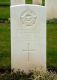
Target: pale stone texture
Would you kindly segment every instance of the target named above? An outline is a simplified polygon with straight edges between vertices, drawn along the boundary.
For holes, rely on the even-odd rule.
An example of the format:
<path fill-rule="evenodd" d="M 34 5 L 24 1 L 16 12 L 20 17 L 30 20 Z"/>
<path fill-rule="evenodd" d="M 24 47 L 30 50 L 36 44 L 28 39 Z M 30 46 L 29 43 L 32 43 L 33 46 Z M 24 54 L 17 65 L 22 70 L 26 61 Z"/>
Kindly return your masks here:
<path fill-rule="evenodd" d="M 47 19 L 50 19 L 57 18 L 57 0 L 46 0 L 46 5 L 47 15 Z"/>
<path fill-rule="evenodd" d="M 15 5 L 24 4 L 25 2 L 25 0 L 11 0 L 11 5 Z"/>
<path fill-rule="evenodd" d="M 33 4 L 42 4 L 42 0 L 32 0 Z"/>
<path fill-rule="evenodd" d="M 39 5 L 28 5 L 30 4 L 26 5 L 28 4 L 24 5 L 26 4 L 22 5 L 11 6 L 11 67 L 14 68 L 16 69 L 14 70 L 20 69 L 25 71 L 26 72 L 30 71 L 28 70 L 33 70 L 38 69 L 36 70 L 41 70 L 41 68 L 44 70 L 46 70 L 46 20 L 45 7 L 43 7 Z"/>

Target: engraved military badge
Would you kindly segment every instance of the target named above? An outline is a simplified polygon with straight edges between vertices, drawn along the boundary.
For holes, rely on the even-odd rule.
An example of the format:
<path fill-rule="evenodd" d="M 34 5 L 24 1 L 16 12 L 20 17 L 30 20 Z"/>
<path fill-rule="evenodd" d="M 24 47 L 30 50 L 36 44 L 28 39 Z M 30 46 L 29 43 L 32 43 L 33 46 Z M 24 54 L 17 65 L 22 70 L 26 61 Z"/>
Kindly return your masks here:
<path fill-rule="evenodd" d="M 31 25 L 35 24 L 37 16 L 35 15 L 37 14 L 33 13 L 35 12 L 30 9 L 26 9 L 26 10 L 22 12 L 20 19 L 22 24 L 26 26 L 33 26 Z"/>

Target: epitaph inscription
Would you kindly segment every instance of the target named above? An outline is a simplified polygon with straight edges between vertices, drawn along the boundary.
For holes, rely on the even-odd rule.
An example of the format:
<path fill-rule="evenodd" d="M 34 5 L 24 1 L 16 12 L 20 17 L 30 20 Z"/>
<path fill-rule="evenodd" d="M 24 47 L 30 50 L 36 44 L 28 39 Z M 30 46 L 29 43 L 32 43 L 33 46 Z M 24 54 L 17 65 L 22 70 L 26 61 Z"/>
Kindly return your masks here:
<path fill-rule="evenodd" d="M 28 26 L 33 26 L 35 24 L 37 17 L 35 11 L 34 13 L 31 9 L 27 9 L 21 13 L 20 22 L 27 27 Z"/>

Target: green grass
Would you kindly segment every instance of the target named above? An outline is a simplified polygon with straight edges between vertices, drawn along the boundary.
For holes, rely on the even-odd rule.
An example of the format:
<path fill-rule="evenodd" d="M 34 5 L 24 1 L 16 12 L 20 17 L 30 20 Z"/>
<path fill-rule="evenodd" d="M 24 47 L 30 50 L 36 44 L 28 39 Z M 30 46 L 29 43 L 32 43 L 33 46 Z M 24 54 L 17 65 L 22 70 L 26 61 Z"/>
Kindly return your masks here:
<path fill-rule="evenodd" d="M 0 6 L 9 6 L 10 4 L 10 0 L 0 0 Z"/>
<path fill-rule="evenodd" d="M 9 18 L 10 16 L 10 11 L 9 7 L 4 8 L 6 7 L 0 7 L 0 18 Z"/>
<path fill-rule="evenodd" d="M 51 23 L 47 25 L 47 65 L 50 66 L 57 67 L 57 24 Z"/>
<path fill-rule="evenodd" d="M 45 5 L 45 0 L 42 0 L 42 5 Z"/>
<path fill-rule="evenodd" d="M 32 0 L 25 0 L 26 2 L 26 4 L 32 4 Z"/>
<path fill-rule="evenodd" d="M 6 67 L 10 66 L 11 62 L 11 56 L 10 43 L 10 27 L 9 26 L 11 25 L 7 24 L 4 24 L 0 23 L 0 68 L 5 67 Z"/>
<path fill-rule="evenodd" d="M 0 4 L 2 1 L 2 3 L 6 2 L 10 2 L 10 0 L 0 0 Z"/>

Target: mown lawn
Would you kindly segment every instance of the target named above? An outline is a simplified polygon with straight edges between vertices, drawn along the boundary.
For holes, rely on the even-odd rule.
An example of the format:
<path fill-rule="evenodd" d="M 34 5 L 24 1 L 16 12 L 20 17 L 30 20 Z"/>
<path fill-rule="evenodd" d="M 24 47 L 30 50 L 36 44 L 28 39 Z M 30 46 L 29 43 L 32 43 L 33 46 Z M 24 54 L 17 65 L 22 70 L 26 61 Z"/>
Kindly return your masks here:
<path fill-rule="evenodd" d="M 8 7 L 0 7 L 0 18 L 9 18 L 10 16 L 10 8 Z"/>
<path fill-rule="evenodd" d="M 10 0 L 0 0 L 0 4 L 2 1 L 2 3 L 6 2 L 10 2 Z"/>
<path fill-rule="evenodd" d="M 5 68 L 10 67 L 11 63 L 11 56 L 10 43 L 10 26 L 9 28 L 10 25 L 5 23 L 5 24 L 0 23 L 0 68 Z"/>
<path fill-rule="evenodd" d="M 47 25 L 47 65 L 53 67 L 57 67 L 57 23 L 55 24 L 56 23 L 51 23 Z"/>
<path fill-rule="evenodd" d="M 25 0 L 27 5 L 27 3 L 30 4 L 28 3 L 32 4 L 32 0 Z"/>

